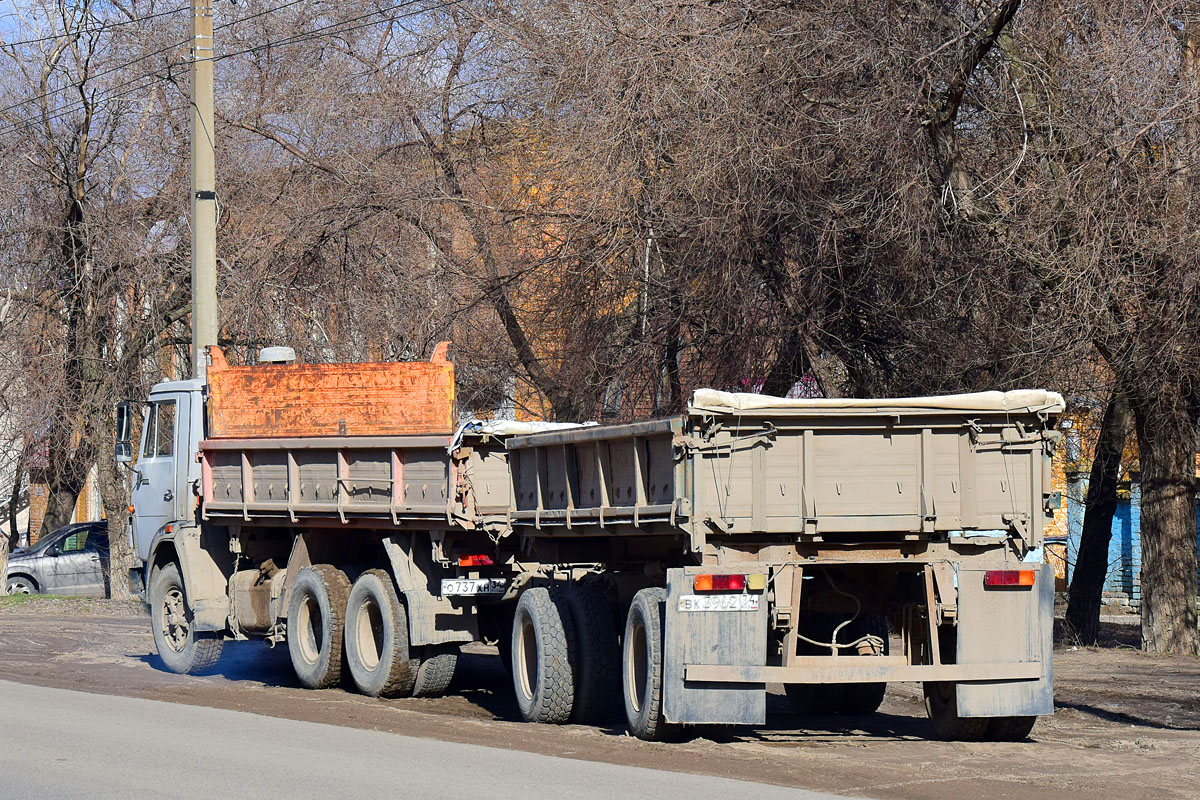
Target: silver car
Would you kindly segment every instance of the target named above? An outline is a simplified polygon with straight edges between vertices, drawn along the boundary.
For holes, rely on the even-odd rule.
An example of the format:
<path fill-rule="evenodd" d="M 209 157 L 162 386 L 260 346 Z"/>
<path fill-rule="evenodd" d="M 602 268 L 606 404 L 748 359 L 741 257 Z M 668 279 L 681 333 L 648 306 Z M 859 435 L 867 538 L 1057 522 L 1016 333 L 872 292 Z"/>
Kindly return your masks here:
<path fill-rule="evenodd" d="M 31 548 L 11 552 L 4 584 L 6 594 L 46 593 L 64 595 L 85 595 L 102 597 L 106 595 L 106 579 L 109 563 L 107 523 L 101 521 L 80 523 L 64 526 L 43 537 Z"/>

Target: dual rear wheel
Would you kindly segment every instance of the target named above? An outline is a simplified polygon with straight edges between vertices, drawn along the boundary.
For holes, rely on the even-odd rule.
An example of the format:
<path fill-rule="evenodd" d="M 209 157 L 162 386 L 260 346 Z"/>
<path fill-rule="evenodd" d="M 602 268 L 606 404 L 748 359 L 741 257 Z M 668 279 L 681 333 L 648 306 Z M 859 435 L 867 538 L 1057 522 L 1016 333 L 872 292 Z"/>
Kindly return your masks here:
<path fill-rule="evenodd" d="M 516 698 L 524 720 L 534 722 L 557 723 L 605 723 L 620 717 L 622 710 L 631 731 L 642 739 L 657 740 L 666 737 L 669 728 L 662 716 L 662 610 L 666 591 L 656 588 L 640 590 L 631 604 L 620 646 L 611 604 L 600 589 L 583 583 L 564 586 L 537 587 L 524 591 L 516 606 L 509 650 Z"/>
<path fill-rule="evenodd" d="M 457 645 L 412 646 L 409 640 L 407 611 L 386 571 L 378 569 L 365 570 L 352 584 L 342 571 L 328 564 L 302 568 L 293 587 L 289 603 L 287 640 L 293 666 L 302 685 L 315 689 L 331 687 L 346 678 L 363 694 L 376 697 L 433 697 L 443 695 L 453 678 L 458 656 Z"/>
<path fill-rule="evenodd" d="M 957 684 L 950 682 L 926 682 L 923 686 L 926 711 L 936 737 L 945 740 L 970 741 L 1022 741 L 1028 737 L 1037 720 L 1036 716 L 990 717 L 959 717 L 957 709 Z"/>
<path fill-rule="evenodd" d="M 526 590 L 517 602 L 508 650 L 517 703 L 526 721 L 552 723 L 604 723 L 613 718 L 618 708 L 618 676 L 617 637 L 610 604 L 602 591 L 594 586 L 574 584 L 563 587 L 536 587 Z"/>

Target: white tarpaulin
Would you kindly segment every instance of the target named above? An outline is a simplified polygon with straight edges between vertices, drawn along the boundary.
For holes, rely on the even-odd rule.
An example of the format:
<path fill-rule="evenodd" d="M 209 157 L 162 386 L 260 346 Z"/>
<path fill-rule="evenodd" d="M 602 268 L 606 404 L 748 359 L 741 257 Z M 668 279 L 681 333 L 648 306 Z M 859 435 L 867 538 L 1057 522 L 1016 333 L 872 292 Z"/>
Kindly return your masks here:
<path fill-rule="evenodd" d="M 452 453 L 461 445 L 463 438 L 467 435 L 494 436 L 511 436 L 526 435 L 550 431 L 596 425 L 596 422 L 576 423 L 528 422 L 505 420 L 483 420 L 474 419 L 461 423 L 447 449 Z"/>
<path fill-rule="evenodd" d="M 725 392 L 712 389 L 696 389 L 690 405 L 690 411 L 722 413 L 732 413 L 763 410 L 822 410 L 831 412 L 861 410 L 885 412 L 892 409 L 902 410 L 965 411 L 1028 413 L 1044 412 L 1061 413 L 1066 405 L 1060 393 L 1044 390 L 1016 390 L 1004 392 L 999 391 L 911 398 L 876 398 L 868 399 L 848 398 L 794 399 L 755 394 Z"/>

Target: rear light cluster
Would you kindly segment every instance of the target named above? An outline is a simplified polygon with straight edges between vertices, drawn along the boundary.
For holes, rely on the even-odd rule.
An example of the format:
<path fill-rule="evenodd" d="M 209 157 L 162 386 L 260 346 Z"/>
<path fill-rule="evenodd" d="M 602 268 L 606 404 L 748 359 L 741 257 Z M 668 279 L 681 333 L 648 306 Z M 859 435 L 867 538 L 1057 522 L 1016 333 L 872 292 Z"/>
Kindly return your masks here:
<path fill-rule="evenodd" d="M 761 591 L 765 589 L 766 581 L 766 576 L 761 574 L 701 574 L 694 576 L 693 587 L 695 592 L 740 592 L 748 589 L 752 591 Z"/>
<path fill-rule="evenodd" d="M 984 579 L 984 585 L 990 587 L 1030 587 L 1034 585 L 1036 572 L 1032 570 L 990 570 L 985 572 Z"/>
<path fill-rule="evenodd" d="M 485 554 L 475 554 L 459 556 L 458 563 L 458 567 L 470 567 L 491 566 L 495 563 L 492 558 Z"/>

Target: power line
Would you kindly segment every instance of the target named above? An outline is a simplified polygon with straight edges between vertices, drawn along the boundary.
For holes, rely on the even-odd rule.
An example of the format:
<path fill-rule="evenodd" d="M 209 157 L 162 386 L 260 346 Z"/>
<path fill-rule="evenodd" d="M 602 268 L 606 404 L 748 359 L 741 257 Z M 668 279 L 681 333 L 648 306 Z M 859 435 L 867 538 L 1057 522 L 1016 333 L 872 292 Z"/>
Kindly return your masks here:
<path fill-rule="evenodd" d="M 59 34 L 13 42 L 5 42 L 0 39 L 0 46 L 7 47 L 14 47 L 58 40 L 64 36 L 69 35 L 81 36 L 86 34 L 97 33 L 116 28 L 138 23 L 187 10 L 188 6 L 182 6 L 174 9 L 125 20 L 118 20 L 90 28 L 84 28 L 74 31 L 64 31 Z"/>
<path fill-rule="evenodd" d="M 89 76 L 88 81 L 123 69 L 134 64 L 167 52 L 190 42 L 190 38 L 185 40 L 174 42 L 163 48 L 136 58 Z M 1 113 L 41 100 L 74 87 L 70 86 L 66 86 L 50 90 L 42 94 L 15 103 L 0 109 Z"/>
<path fill-rule="evenodd" d="M 122 91 L 111 92 L 98 99 L 96 103 L 112 101 L 151 87 L 161 78 L 153 73 L 149 73 L 138 77 L 119 85 L 121 87 L 133 86 Z M 5 136 L 11 133 L 18 131 L 27 124 L 34 124 L 39 121 L 39 117 L 28 117 L 17 121 L 0 131 L 0 136 Z M 70 108 L 48 115 L 47 121 L 53 121 L 78 112 L 81 108 Z M 146 81 L 137 85 L 131 85 L 142 80 Z"/>
<path fill-rule="evenodd" d="M 280 47 L 312 39 L 353 31 L 376 24 L 376 19 L 363 24 L 343 27 L 355 22 L 416 4 L 419 0 L 402 0 L 393 5 L 358 16 L 328 24 L 328 25 L 278 40 L 270 41 L 251 47 L 230 52 L 214 57 L 214 62 L 275 47 Z M 415 11 L 378 21 L 393 21 L 425 13 L 441 10 L 464 3 L 467 0 L 442 0 L 444 1 Z"/>
<path fill-rule="evenodd" d="M 174 49 L 191 43 L 191 37 L 175 42 L 161 49 L 130 60 L 90 76 L 89 79 L 93 79 L 122 70 L 132 65 Z M 280 5 L 259 11 L 217 26 L 214 30 L 222 30 L 261 16 L 279 11 L 307 0 L 290 0 Z M 49 90 L 44 93 L 12 104 L 0 109 L 0 114 L 68 90 L 73 87 L 65 86 Z M 181 7 L 174 11 L 148 16 L 141 19 L 149 19 L 153 17 L 187 10 L 188 7 Z M 32 117 L 16 121 L 16 125 L 31 121 Z M 81 110 L 85 105 L 81 103 L 74 110 Z M 135 20 L 131 20 L 123 24 L 128 24 Z"/>
<path fill-rule="evenodd" d="M 421 0 L 402 0 L 394 5 L 287 37 L 213 57 L 214 62 L 241 55 L 356 30 L 385 21 L 389 22 L 445 9 L 462 4 L 467 0 L 448 0 L 383 20 L 372 20 L 356 25 L 349 24 L 415 4 Z M 147 88 L 156 80 L 164 80 L 156 71 L 137 76 L 110 89 L 95 102 L 102 102 L 118 99 L 140 89 Z M 47 119 L 52 121 L 79 112 L 87 106 L 81 102 L 50 114 Z M 26 124 L 36 123 L 40 117 L 32 116 L 15 121 L 0 131 L 0 136 L 19 130 Z M 296 4 L 304 0 L 293 0 L 281 6 L 241 18 L 221 26 L 223 28 Z M 177 45 L 173 45 L 92 76 L 98 77 L 142 60 L 163 53 Z M 56 93 L 59 89 L 0 110 L 2 112 Z M 147 78 L 152 78 L 149 82 L 124 92 L 113 92 Z M 176 44 L 186 44 L 189 40 Z M 168 70 L 174 65 L 168 65 Z"/>
<path fill-rule="evenodd" d="M 284 4 L 250 14 L 232 21 L 216 26 L 214 31 L 223 29 L 237 25 L 252 19 L 271 14 L 306 1 L 307 0 L 291 0 Z"/>

